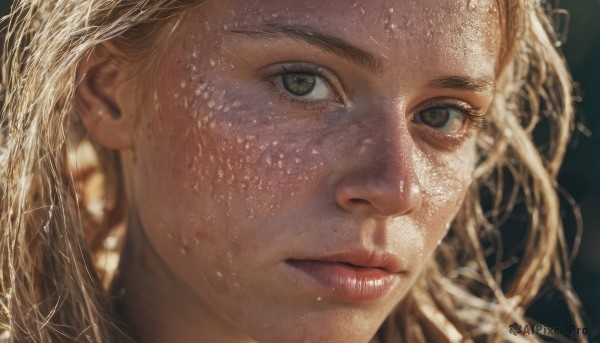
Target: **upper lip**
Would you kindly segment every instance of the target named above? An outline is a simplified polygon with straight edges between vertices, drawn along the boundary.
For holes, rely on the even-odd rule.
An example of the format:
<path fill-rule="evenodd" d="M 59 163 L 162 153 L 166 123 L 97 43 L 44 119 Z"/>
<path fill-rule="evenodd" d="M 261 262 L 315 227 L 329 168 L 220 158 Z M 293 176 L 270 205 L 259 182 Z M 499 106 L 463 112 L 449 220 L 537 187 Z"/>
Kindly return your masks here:
<path fill-rule="evenodd" d="M 348 264 L 356 267 L 369 268 L 377 268 L 382 269 L 390 273 L 395 274 L 407 272 L 398 256 L 392 253 L 386 252 L 379 252 L 364 250 L 357 250 L 355 251 L 342 252 L 333 254 L 314 257 L 300 258 L 294 258 L 289 260 L 302 261 L 316 261 L 342 263 Z"/>

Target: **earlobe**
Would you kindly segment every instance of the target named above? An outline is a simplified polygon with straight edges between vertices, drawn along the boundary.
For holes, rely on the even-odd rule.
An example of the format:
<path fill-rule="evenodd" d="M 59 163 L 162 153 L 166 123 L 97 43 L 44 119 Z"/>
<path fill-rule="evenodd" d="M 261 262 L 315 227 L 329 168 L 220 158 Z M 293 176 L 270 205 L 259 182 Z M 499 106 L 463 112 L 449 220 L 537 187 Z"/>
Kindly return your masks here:
<path fill-rule="evenodd" d="M 99 45 L 79 62 L 77 70 L 76 107 L 80 118 L 92 139 L 109 149 L 118 150 L 130 149 L 133 145 L 134 123 L 134 113 L 129 113 L 128 108 L 131 108 L 125 102 L 136 100 L 119 97 L 119 89 L 125 86 L 125 83 L 130 82 L 126 77 L 126 71 L 124 65 L 117 63 L 116 58 L 105 45 Z"/>

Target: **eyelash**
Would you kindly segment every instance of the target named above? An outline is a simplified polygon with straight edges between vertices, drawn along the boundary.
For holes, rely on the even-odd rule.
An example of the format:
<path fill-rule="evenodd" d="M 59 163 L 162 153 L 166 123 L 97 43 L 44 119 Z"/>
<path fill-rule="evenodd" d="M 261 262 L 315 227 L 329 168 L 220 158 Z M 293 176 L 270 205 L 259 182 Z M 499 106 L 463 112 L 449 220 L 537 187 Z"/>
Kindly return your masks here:
<path fill-rule="evenodd" d="M 465 142 L 472 137 L 475 131 L 480 131 L 486 128 L 488 124 L 488 118 L 486 114 L 481 112 L 479 108 L 475 108 L 461 102 L 434 102 L 433 104 L 418 111 L 417 114 L 432 108 L 450 108 L 458 110 L 461 114 L 465 116 L 466 123 L 462 133 L 456 134 L 447 134 L 426 125 L 427 129 L 425 130 L 426 134 L 434 143 L 433 145 L 441 149 L 449 149 L 451 150 L 459 148 Z M 415 121 L 415 115 L 412 120 L 414 122 L 419 123 Z"/>
<path fill-rule="evenodd" d="M 335 111 L 345 107 L 344 97 L 339 95 L 343 93 L 341 84 L 335 77 L 333 73 L 321 67 L 307 63 L 288 63 L 275 66 L 267 71 L 267 77 L 273 86 L 272 89 L 280 98 L 292 103 L 305 111 L 321 111 L 328 110 Z M 301 73 L 312 74 L 322 79 L 332 91 L 335 95 L 335 98 L 326 101 L 320 100 L 306 100 L 292 94 L 281 88 L 276 79 L 290 73 Z"/>
<path fill-rule="evenodd" d="M 343 97 L 345 95 L 341 84 L 334 74 L 323 67 L 304 62 L 292 62 L 269 67 L 264 73 L 272 85 L 271 90 L 275 92 L 281 99 L 301 108 L 304 111 L 336 111 L 345 107 L 347 103 L 347 99 Z M 433 139 L 434 145 L 443 148 L 447 148 L 454 149 L 459 147 L 473 135 L 474 131 L 479 131 L 484 129 L 488 123 L 488 119 L 486 115 L 480 112 L 480 108 L 475 108 L 462 102 L 452 101 L 448 102 L 441 99 L 433 99 L 430 106 L 424 108 L 417 113 L 433 108 L 452 108 L 458 110 L 461 114 L 465 116 L 466 123 L 462 133 L 456 134 L 448 134 L 434 128 L 430 127 L 426 130 L 426 135 Z M 284 89 L 278 84 L 277 78 L 289 73 L 301 73 L 312 74 L 322 79 L 331 89 L 335 96 L 335 98 L 326 101 L 320 100 L 308 100 L 295 96 Z"/>

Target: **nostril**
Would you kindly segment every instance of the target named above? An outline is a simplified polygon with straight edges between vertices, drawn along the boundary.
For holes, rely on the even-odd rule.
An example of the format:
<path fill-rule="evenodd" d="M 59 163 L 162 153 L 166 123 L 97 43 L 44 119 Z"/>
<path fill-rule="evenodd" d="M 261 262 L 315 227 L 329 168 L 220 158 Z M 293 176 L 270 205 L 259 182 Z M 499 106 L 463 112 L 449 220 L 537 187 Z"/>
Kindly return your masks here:
<path fill-rule="evenodd" d="M 359 198 L 352 198 L 351 200 L 350 198 L 350 202 L 353 204 L 357 204 L 355 205 L 362 204 L 368 204 L 369 202 L 367 200 Z"/>

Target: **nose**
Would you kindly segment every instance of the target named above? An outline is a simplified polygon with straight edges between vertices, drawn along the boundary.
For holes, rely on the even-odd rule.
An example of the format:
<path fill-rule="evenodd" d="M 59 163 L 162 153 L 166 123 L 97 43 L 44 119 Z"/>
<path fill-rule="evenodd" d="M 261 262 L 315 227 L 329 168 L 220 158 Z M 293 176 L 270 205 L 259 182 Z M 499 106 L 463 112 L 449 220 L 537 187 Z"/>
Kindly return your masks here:
<path fill-rule="evenodd" d="M 416 211 L 421 207 L 423 195 L 420 183 L 415 171 L 415 162 L 413 157 L 414 143 L 408 132 L 395 135 L 395 139 L 391 137 L 387 139 L 382 138 L 380 143 L 373 147 L 370 154 L 351 170 L 343 174 L 335 183 L 334 190 L 336 203 L 343 209 L 350 212 L 360 211 L 379 216 L 401 216 L 410 214 Z M 397 131 L 403 131 L 402 127 Z"/>

